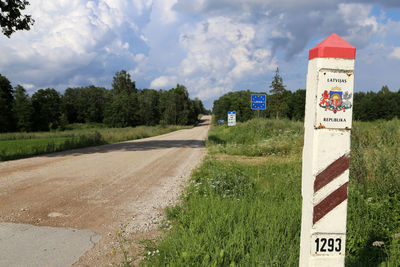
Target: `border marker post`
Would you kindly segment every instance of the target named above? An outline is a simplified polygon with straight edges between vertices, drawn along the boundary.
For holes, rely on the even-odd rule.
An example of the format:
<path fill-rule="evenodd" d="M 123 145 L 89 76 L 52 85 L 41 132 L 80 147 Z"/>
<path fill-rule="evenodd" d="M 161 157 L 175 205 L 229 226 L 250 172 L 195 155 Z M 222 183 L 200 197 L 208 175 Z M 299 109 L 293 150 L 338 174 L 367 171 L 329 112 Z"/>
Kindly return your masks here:
<path fill-rule="evenodd" d="M 309 51 L 309 63 L 308 67 L 305 118 L 305 130 L 302 169 L 302 218 L 299 267 L 318 266 L 344 266 L 347 210 L 347 194 L 349 175 L 350 145 L 350 138 L 352 122 L 352 117 L 354 78 L 354 68 L 356 49 L 340 37 L 334 33 Z"/>

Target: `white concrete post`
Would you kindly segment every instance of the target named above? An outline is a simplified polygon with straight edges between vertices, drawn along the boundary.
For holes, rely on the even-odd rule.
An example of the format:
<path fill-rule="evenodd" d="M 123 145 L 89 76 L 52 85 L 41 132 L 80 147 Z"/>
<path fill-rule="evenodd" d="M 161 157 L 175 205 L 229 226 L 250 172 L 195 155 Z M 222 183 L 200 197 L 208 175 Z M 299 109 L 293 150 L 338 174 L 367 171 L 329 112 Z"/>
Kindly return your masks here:
<path fill-rule="evenodd" d="M 305 130 L 303 154 L 302 175 L 302 218 L 299 266 L 303 267 L 316 266 L 326 267 L 331 266 L 344 266 L 345 250 L 347 206 L 347 191 L 349 175 L 350 139 L 352 120 L 354 76 L 354 66 L 356 49 L 336 34 L 331 35 L 309 51 L 309 60 L 306 91 Z"/>

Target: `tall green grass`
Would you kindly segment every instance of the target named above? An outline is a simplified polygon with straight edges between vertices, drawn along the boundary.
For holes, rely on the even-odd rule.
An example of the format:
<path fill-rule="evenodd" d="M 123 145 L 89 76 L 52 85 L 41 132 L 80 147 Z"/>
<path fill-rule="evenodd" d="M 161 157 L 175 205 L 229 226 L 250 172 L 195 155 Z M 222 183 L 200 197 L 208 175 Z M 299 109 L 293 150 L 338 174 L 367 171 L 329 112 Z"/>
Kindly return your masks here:
<path fill-rule="evenodd" d="M 185 194 L 182 204 L 168 210 L 169 223 L 174 227 L 158 246 L 159 254 L 148 259 L 145 265 L 158 266 L 265 266 L 289 266 L 298 261 L 298 252 L 300 217 L 301 208 L 300 203 L 298 169 L 302 166 L 299 162 L 280 165 L 258 166 L 249 166 L 229 161 L 221 161 L 210 156 L 199 169 L 193 173 L 192 183 Z M 259 182 L 266 177 L 270 177 L 269 181 Z"/>
<path fill-rule="evenodd" d="M 231 155 L 262 156 L 273 155 L 292 155 L 301 153 L 303 141 L 303 122 L 293 122 L 289 120 L 261 120 L 259 123 L 255 118 L 245 123 L 240 123 L 235 127 L 220 126 L 212 128 L 209 134 L 207 145 L 211 153 L 225 153 Z"/>
<path fill-rule="evenodd" d="M 300 226 L 301 222 L 301 155 L 303 135 L 303 123 L 287 121 L 265 120 L 261 121 L 259 134 L 257 120 L 239 124 L 235 127 L 215 126 L 210 132 L 207 144 L 210 154 L 199 168 L 193 172 L 191 182 L 182 198 L 180 204 L 167 210 L 167 219 L 164 225 L 167 230 L 163 238 L 147 249 L 154 252 L 144 260 L 143 265 L 150 266 L 298 266 Z M 400 266 L 400 170 L 399 166 L 400 134 L 400 122 L 396 119 L 391 121 L 382 121 L 370 123 L 354 123 L 352 134 L 352 144 L 346 250 L 346 266 Z"/>
<path fill-rule="evenodd" d="M 348 217 L 348 228 L 346 249 L 347 253 L 346 261 L 348 266 L 393 266 L 400 266 L 400 122 L 397 118 L 391 121 L 363 122 L 355 122 L 352 134 L 352 141 Z M 385 244 L 379 246 L 373 246 L 374 241 L 381 241 Z"/>
<path fill-rule="evenodd" d="M 189 127 L 185 126 L 144 126 L 121 128 L 106 128 L 101 125 L 83 125 L 72 125 L 70 130 L 55 132 L 19 133 L 8 133 L 0 134 L 0 161 L 23 158 L 48 153 L 62 151 L 70 149 L 114 143 L 123 141 L 132 140 L 154 136 Z"/>

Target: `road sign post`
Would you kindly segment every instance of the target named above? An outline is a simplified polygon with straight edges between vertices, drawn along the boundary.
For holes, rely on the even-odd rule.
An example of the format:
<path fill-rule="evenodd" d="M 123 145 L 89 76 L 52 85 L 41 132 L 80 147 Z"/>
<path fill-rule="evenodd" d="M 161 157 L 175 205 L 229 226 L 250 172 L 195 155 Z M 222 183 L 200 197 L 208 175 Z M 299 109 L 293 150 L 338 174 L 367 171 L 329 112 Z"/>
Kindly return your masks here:
<path fill-rule="evenodd" d="M 234 111 L 230 111 L 232 112 L 228 112 L 228 126 L 235 126 L 236 124 L 236 112 Z"/>
<path fill-rule="evenodd" d="M 350 138 L 352 122 L 352 117 L 354 77 L 354 66 L 356 49 L 336 34 L 331 35 L 309 51 L 309 61 L 307 79 L 305 126 L 302 172 L 302 217 L 299 266 L 303 267 L 316 266 L 344 266 L 346 231 L 346 227 L 350 150 Z"/>
<path fill-rule="evenodd" d="M 260 129 L 259 115 L 259 111 L 262 110 L 266 110 L 266 95 L 262 94 L 252 94 L 251 97 L 251 109 L 253 110 L 257 110 L 258 126 L 258 133 Z"/>
<path fill-rule="evenodd" d="M 266 108 L 266 95 L 264 94 L 252 94 L 251 97 L 251 109 L 254 110 L 265 110 Z"/>

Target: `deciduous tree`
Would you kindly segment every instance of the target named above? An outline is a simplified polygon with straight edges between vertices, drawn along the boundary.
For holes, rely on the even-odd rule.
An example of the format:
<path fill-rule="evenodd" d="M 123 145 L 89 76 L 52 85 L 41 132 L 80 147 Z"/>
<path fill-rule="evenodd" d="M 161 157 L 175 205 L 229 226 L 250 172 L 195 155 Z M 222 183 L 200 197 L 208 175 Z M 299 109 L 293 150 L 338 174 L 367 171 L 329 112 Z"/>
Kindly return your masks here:
<path fill-rule="evenodd" d="M 0 0 L 0 24 L 2 31 L 5 36 L 10 37 L 12 33 L 18 30 L 30 30 L 30 27 L 33 25 L 34 21 L 30 15 L 24 15 L 20 12 L 25 9 L 29 2 L 25 0 Z"/>
<path fill-rule="evenodd" d="M 121 127 L 136 126 L 139 124 L 139 120 L 137 107 L 138 107 L 137 94 L 128 94 L 127 92 L 123 92 L 114 96 L 112 102 L 106 107 L 104 121 L 108 126 L 113 127 Z"/>
<path fill-rule="evenodd" d="M 63 98 L 63 111 L 66 115 L 68 122 L 72 123 L 99 122 L 97 123 L 103 122 L 104 116 L 104 111 L 106 106 L 111 100 L 110 93 L 104 88 L 92 86 L 73 88 L 68 88 L 65 92 Z"/>
<path fill-rule="evenodd" d="M 185 125 L 194 124 L 197 120 L 198 113 L 196 114 L 193 104 L 189 97 L 189 93 L 184 85 L 177 84 L 176 88 L 173 88 L 168 91 L 161 93 L 160 101 L 160 105 L 161 119 L 162 124 L 174 124 Z"/>
<path fill-rule="evenodd" d="M 214 115 L 217 120 L 227 120 L 227 111 L 236 111 L 237 121 L 243 122 L 255 117 L 257 113 L 250 109 L 251 94 L 256 94 L 248 90 L 246 91 L 230 92 L 220 97 L 218 100 L 214 101 L 213 110 Z M 261 117 L 264 117 L 266 113 L 265 111 L 260 111 Z"/>
<path fill-rule="evenodd" d="M 159 124 L 160 120 L 160 94 L 162 93 L 155 90 L 149 89 L 145 89 L 143 90 L 139 90 L 138 94 L 139 110 L 140 123 L 144 125 L 154 125 Z"/>
<path fill-rule="evenodd" d="M 292 93 L 290 91 L 286 91 L 288 92 L 288 101 L 289 113 L 288 115 L 290 119 L 297 120 L 303 120 L 305 115 L 305 110 L 306 90 L 304 89 L 298 89 L 298 90 Z"/>
<path fill-rule="evenodd" d="M 59 125 L 59 121 L 61 114 L 61 98 L 59 93 L 54 89 L 47 88 L 49 89 L 40 89 L 32 95 L 32 103 L 34 110 L 33 120 L 34 126 L 34 130 L 41 131 L 47 131 L 50 129 L 56 129 Z"/>
<path fill-rule="evenodd" d="M 6 132 L 14 130 L 15 127 L 13 111 L 12 110 L 14 101 L 13 90 L 13 89 L 9 80 L 4 76 L 3 77 L 0 73 L 0 132 Z"/>
<path fill-rule="evenodd" d="M 15 100 L 13 110 L 16 121 L 17 130 L 21 131 L 25 131 L 27 132 L 32 130 L 32 124 L 33 108 L 31 100 L 25 89 L 20 85 L 18 85 L 15 89 Z"/>
<path fill-rule="evenodd" d="M 125 93 L 129 94 L 136 93 L 136 87 L 135 82 L 131 80 L 130 74 L 123 70 L 119 71 L 121 72 L 117 72 L 113 78 L 113 82 L 112 86 L 115 94 Z"/>

